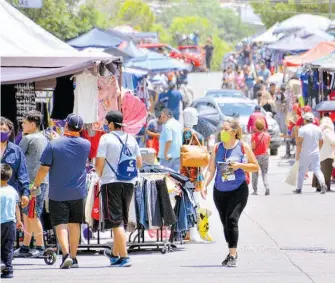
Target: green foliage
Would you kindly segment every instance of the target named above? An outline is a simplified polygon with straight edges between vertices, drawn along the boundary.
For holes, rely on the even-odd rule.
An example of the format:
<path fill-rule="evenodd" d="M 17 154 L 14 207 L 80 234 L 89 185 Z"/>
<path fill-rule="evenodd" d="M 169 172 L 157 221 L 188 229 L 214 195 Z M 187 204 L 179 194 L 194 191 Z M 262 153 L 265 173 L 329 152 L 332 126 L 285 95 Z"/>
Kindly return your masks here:
<path fill-rule="evenodd" d="M 190 34 L 194 32 L 194 31 L 198 31 L 200 36 L 200 41 L 204 42 L 208 37 L 216 33 L 216 26 L 215 26 L 207 19 L 202 17 L 191 16 L 187 17 L 182 17 L 174 18 L 169 29 L 171 35 L 180 34 Z"/>
<path fill-rule="evenodd" d="M 298 4 L 298 1 L 292 0 L 288 1 L 288 3 L 274 3 L 269 0 L 265 0 L 263 3 L 255 2 L 250 2 L 256 14 L 260 15 L 263 22 L 266 26 L 268 28 L 275 24 L 276 22 L 280 22 L 296 14 L 301 13 L 307 13 L 328 16 L 329 8 L 329 4 L 323 1 L 322 3 L 318 0 L 301 0 Z M 335 7 L 335 2 L 333 5 L 333 12 Z"/>
<path fill-rule="evenodd" d="M 161 24 L 154 23 L 150 31 L 152 32 L 156 32 L 159 36 L 161 42 L 169 43 L 173 41 L 171 33 Z"/>
<path fill-rule="evenodd" d="M 43 0 L 43 7 L 40 9 L 29 9 L 23 8 L 19 10 L 39 25 L 57 37 L 65 41 L 75 37 L 91 29 L 95 26 L 103 28 L 109 26 L 108 21 L 104 14 L 97 10 L 91 5 L 84 5 L 78 6 L 80 1 L 81 0 Z"/>
<path fill-rule="evenodd" d="M 214 37 L 213 35 L 213 41 L 214 51 L 212 60 L 212 64 L 211 69 L 215 71 L 219 71 L 222 61 L 222 59 L 224 55 L 232 50 L 232 46 L 230 45 L 226 42 L 222 40 L 219 36 L 215 35 Z"/>
<path fill-rule="evenodd" d="M 155 21 L 155 17 L 151 10 L 149 6 L 140 0 L 126 0 L 121 6 L 118 12 L 116 17 L 116 21 L 121 24 L 128 24 L 137 30 L 147 31 L 151 30 Z"/>

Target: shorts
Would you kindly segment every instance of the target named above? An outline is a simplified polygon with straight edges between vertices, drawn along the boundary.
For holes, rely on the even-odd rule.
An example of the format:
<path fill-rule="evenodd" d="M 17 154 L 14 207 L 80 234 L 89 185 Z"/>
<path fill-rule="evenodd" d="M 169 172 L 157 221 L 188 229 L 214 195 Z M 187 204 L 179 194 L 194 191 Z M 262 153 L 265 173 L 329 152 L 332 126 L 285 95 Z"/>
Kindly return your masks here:
<path fill-rule="evenodd" d="M 105 184 L 101 186 L 101 192 L 103 213 L 104 223 L 104 228 L 107 229 L 121 227 L 127 227 L 128 221 L 129 209 L 131 201 L 133 196 L 134 188 L 134 184 L 130 183 L 116 182 L 114 183 Z"/>
<path fill-rule="evenodd" d="M 64 201 L 55 201 L 50 199 L 49 202 L 50 220 L 53 227 L 61 224 L 76 223 L 80 224 L 84 223 L 84 215 L 85 203 L 85 199 L 74 200 Z"/>
<path fill-rule="evenodd" d="M 44 203 L 44 201 L 46 193 L 48 186 L 48 184 L 41 184 L 40 186 L 41 190 L 41 194 L 37 196 L 36 197 L 36 201 L 35 205 L 36 209 L 36 214 L 38 218 L 40 218 L 43 211 Z M 28 206 L 24 208 L 22 208 L 22 213 L 25 213 L 23 214 L 28 215 L 30 205 L 30 201 L 28 205 Z"/>

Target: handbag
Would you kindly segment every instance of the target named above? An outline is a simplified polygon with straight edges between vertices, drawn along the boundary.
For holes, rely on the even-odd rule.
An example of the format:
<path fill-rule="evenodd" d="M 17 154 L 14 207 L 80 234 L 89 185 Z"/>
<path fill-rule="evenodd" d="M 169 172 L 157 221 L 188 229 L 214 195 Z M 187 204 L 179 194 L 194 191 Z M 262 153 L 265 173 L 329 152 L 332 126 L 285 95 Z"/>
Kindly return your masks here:
<path fill-rule="evenodd" d="M 182 145 L 181 150 L 181 155 L 180 159 L 182 168 L 183 167 L 204 167 L 208 165 L 210 157 L 206 146 L 202 146 L 199 140 L 196 135 L 197 134 L 192 133 L 192 136 L 190 141 L 188 145 Z M 191 144 L 194 138 L 197 144 L 195 145 Z"/>

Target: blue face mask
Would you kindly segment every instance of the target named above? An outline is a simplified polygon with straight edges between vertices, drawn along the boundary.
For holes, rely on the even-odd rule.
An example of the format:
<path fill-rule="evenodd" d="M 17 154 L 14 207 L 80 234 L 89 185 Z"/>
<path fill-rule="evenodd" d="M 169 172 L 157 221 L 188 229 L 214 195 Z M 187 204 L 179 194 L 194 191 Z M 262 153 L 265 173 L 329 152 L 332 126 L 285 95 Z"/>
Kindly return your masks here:
<path fill-rule="evenodd" d="M 110 130 L 108 126 L 109 125 L 104 124 L 103 127 L 104 132 L 109 133 L 110 131 Z"/>

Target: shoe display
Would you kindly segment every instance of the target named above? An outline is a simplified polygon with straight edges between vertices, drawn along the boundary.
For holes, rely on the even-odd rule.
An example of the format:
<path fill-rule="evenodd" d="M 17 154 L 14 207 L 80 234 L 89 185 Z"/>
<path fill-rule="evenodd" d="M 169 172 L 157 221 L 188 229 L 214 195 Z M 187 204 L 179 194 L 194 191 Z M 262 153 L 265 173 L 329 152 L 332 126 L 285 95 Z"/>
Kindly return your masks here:
<path fill-rule="evenodd" d="M 62 257 L 62 262 L 60 266 L 61 269 L 68 269 L 72 266 L 73 262 L 73 261 L 70 256 L 69 254 L 66 255 Z"/>

